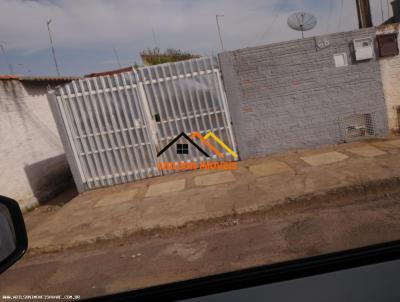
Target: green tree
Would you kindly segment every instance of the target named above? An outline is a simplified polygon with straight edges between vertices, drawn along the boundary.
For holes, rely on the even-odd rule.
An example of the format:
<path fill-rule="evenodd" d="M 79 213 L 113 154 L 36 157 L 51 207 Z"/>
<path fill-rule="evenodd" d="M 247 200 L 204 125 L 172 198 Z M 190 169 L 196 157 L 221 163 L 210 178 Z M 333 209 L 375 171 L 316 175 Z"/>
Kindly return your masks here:
<path fill-rule="evenodd" d="M 163 52 L 158 48 L 148 49 L 140 53 L 144 66 L 163 64 L 164 63 L 182 61 L 200 57 L 199 55 L 188 53 L 190 52 L 184 52 L 179 49 L 175 49 L 171 48 L 168 49 Z"/>

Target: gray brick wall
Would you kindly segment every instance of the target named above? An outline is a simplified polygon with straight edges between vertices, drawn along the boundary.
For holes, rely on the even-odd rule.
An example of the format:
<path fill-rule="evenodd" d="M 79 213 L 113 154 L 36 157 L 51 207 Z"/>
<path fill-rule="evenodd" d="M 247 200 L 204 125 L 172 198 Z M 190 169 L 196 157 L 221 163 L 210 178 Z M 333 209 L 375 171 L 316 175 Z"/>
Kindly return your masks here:
<path fill-rule="evenodd" d="M 235 134 L 241 159 L 278 152 L 291 149 L 309 147 L 340 142 L 342 138 L 339 122 L 340 117 L 361 113 L 373 113 L 375 118 L 375 132 L 382 137 L 388 133 L 387 120 L 379 66 L 376 59 L 356 63 L 352 58 L 351 45 L 354 38 L 375 37 L 375 28 L 356 31 L 334 34 L 326 36 L 331 45 L 323 50 L 317 50 L 314 38 L 285 42 L 221 53 L 219 57 Z M 349 66 L 335 67 L 333 54 L 347 52 Z"/>

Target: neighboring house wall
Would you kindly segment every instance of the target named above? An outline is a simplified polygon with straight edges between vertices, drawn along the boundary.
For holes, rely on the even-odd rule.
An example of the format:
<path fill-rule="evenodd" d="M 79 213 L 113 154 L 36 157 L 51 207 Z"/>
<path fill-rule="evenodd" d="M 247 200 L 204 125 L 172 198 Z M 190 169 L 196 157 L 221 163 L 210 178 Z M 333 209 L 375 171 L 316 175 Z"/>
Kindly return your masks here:
<path fill-rule="evenodd" d="M 381 76 L 385 98 L 388 118 L 389 128 L 391 133 L 399 133 L 399 129 L 400 113 L 400 55 L 395 56 L 379 58 L 381 72 Z M 390 24 L 381 26 L 376 29 L 376 34 L 398 33 L 400 29 L 400 24 Z M 400 38 L 398 34 L 398 43 Z"/>
<path fill-rule="evenodd" d="M 400 0 L 395 0 L 391 2 L 393 14 L 393 22 L 400 22 Z"/>
<path fill-rule="evenodd" d="M 221 53 L 219 57 L 239 152 L 242 159 L 293 149 L 343 142 L 343 132 L 339 123 L 342 118 L 350 115 L 372 113 L 374 117 L 375 133 L 382 136 L 387 134 L 387 121 L 385 104 L 380 77 L 380 68 L 376 59 L 360 62 L 354 62 L 350 46 L 354 38 L 375 37 L 375 28 L 341 33 L 325 36 L 330 43 L 329 47 L 317 51 L 315 38 L 308 38 L 300 40 L 285 42 Z M 336 67 L 333 54 L 347 53 L 348 66 Z"/>
<path fill-rule="evenodd" d="M 71 177 L 62 146 L 48 103 L 46 94 L 49 83 L 41 81 L 34 81 L 22 82 L 18 80 L 0 80 L 0 194 L 16 199 L 25 210 L 36 205 L 40 201 L 45 201 L 53 196 L 70 184 Z"/>

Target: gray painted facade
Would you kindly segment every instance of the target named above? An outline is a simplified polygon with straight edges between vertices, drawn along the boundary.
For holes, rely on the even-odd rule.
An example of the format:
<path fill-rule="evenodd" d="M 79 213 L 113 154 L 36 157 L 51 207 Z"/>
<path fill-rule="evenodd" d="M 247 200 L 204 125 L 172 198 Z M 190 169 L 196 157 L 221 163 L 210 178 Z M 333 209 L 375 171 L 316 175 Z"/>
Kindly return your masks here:
<path fill-rule="evenodd" d="M 325 35 L 330 44 L 327 48 L 317 50 L 315 37 L 220 53 L 219 57 L 240 158 L 244 159 L 292 149 L 303 148 L 336 143 L 343 141 L 343 134 L 340 124 L 342 118 L 350 115 L 371 113 L 374 118 L 375 134 L 379 136 L 388 135 L 387 119 L 379 65 L 376 58 L 370 60 L 355 62 L 351 48 L 353 39 L 368 37 L 375 37 L 375 28 Z M 348 66 L 335 67 L 334 56 L 339 53 L 347 53 Z"/>

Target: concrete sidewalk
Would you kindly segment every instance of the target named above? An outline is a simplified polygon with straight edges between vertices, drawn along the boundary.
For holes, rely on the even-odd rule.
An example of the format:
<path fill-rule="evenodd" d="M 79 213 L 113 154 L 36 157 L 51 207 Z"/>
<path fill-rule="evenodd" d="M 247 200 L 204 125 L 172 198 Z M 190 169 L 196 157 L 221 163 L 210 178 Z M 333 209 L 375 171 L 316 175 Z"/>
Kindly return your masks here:
<path fill-rule="evenodd" d="M 239 219 L 241 215 L 267 211 L 287 205 L 299 199 L 306 200 L 351 187 L 362 188 L 368 184 L 381 183 L 400 179 L 400 140 L 374 140 L 292 152 L 239 162 L 238 171 L 212 172 L 202 171 L 178 173 L 173 175 L 144 180 L 139 182 L 88 192 L 75 198 L 53 214 L 47 216 L 28 232 L 31 253 L 54 252 L 67 248 L 93 243 L 97 241 L 120 238 L 141 232 L 156 231 L 179 228 L 189 224 L 232 218 Z M 35 219 L 35 211 L 26 215 L 27 223 L 31 219 Z"/>

